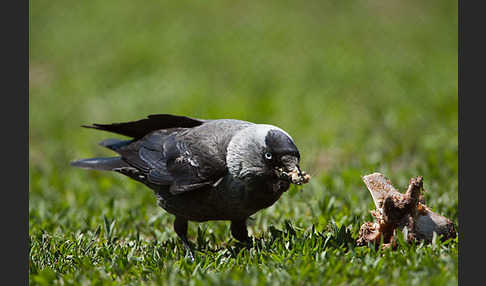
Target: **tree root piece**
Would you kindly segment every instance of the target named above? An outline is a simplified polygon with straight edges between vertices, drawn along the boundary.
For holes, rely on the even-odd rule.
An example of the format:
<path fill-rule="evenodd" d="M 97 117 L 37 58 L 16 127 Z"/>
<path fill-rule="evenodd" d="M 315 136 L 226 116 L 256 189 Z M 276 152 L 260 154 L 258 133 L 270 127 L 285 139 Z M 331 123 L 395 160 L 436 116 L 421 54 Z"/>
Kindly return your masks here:
<path fill-rule="evenodd" d="M 356 242 L 358 246 L 362 246 L 366 245 L 370 242 L 378 244 L 383 238 L 383 243 L 382 248 L 396 246 L 395 233 L 396 228 L 402 230 L 407 234 L 407 241 L 410 242 L 413 240 L 424 241 L 429 244 L 432 240 L 434 231 L 437 235 L 441 235 L 443 240 L 456 237 L 456 231 L 454 225 L 451 220 L 434 212 L 427 207 L 422 195 L 423 189 L 423 179 L 421 176 L 410 179 L 408 190 L 404 193 L 401 193 L 395 189 L 389 180 L 382 173 L 375 173 L 364 176 L 363 180 L 371 194 L 377 210 L 370 211 L 375 220 L 375 222 L 366 222 L 361 226 L 358 238 Z"/>

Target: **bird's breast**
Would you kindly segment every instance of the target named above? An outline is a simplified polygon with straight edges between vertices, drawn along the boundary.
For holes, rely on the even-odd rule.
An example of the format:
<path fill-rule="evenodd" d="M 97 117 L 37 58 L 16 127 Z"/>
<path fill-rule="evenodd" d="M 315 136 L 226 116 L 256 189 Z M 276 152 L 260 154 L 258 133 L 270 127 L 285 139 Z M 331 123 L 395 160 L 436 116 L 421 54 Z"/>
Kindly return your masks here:
<path fill-rule="evenodd" d="M 262 209 L 269 207 L 274 204 L 289 187 L 289 183 L 281 181 L 264 180 L 244 181 L 236 180 L 230 176 L 226 176 L 216 187 L 199 190 L 195 190 L 184 194 L 174 195 L 168 195 L 159 198 L 159 205 L 170 213 L 181 216 L 193 221 L 224 220 L 238 220 L 245 219 Z"/>
<path fill-rule="evenodd" d="M 289 187 L 289 183 L 286 182 L 266 179 L 256 179 L 252 181 L 245 181 L 235 180 L 229 176 L 221 188 L 217 191 L 219 198 L 218 200 L 225 202 L 226 212 L 230 215 L 245 218 L 257 212 L 262 209 L 269 207 L 274 204 Z"/>

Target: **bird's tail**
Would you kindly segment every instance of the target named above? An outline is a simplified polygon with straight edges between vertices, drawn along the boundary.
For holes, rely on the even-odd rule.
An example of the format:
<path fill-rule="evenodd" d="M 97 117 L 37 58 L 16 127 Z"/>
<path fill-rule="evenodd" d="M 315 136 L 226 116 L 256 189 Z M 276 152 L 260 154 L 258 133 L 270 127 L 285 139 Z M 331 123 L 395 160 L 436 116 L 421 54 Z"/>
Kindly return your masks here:
<path fill-rule="evenodd" d="M 129 167 L 127 163 L 119 157 L 105 157 L 101 158 L 93 158 L 83 159 L 71 162 L 70 165 L 73 166 L 88 169 L 102 170 L 107 171 L 111 171 L 118 168 Z"/>

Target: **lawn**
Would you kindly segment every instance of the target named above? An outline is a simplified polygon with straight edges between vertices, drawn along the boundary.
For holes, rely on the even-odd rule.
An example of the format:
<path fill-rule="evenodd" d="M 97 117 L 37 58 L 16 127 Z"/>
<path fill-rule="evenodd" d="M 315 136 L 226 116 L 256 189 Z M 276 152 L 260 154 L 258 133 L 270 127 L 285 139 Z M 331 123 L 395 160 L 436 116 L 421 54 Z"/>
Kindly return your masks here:
<path fill-rule="evenodd" d="M 452 285 L 458 284 L 458 239 L 444 243 L 402 245 L 395 251 L 353 246 L 361 224 L 372 219 L 369 211 L 375 206 L 360 176 L 377 171 L 386 174 L 399 190 L 406 190 L 410 176 L 423 176 L 427 206 L 458 223 L 458 164 L 457 1 L 159 1 L 39 1 L 30 2 L 29 187 L 29 280 L 32 285 L 138 285 L 206 284 Z M 234 118 L 277 125 L 291 134 L 300 150 L 303 168 L 313 176 L 310 183 L 302 187 L 292 187 L 275 205 L 254 215 L 249 230 L 255 240 L 253 248 L 247 248 L 232 240 L 228 222 L 189 223 L 189 236 L 197 249 L 195 261 L 191 264 L 172 227 L 173 217 L 157 206 L 155 197 L 150 189 L 119 174 L 82 170 L 68 166 L 75 159 L 114 154 L 97 145 L 99 141 L 116 135 L 80 128 L 81 124 L 118 122 L 138 119 L 154 113 L 169 113 L 204 118 Z"/>

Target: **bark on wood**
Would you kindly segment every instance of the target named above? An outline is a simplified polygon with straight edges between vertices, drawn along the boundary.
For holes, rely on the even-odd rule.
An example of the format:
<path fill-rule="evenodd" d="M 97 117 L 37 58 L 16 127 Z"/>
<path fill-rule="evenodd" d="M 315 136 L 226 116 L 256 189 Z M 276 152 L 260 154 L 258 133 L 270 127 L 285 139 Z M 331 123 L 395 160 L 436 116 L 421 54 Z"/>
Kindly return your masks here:
<path fill-rule="evenodd" d="M 432 211 L 426 206 L 422 195 L 423 189 L 423 179 L 421 176 L 410 179 L 408 190 L 404 193 L 400 193 L 382 173 L 374 173 L 363 177 L 364 182 L 370 192 L 377 210 L 370 211 L 376 222 L 366 222 L 361 226 L 358 238 L 356 242 L 358 246 L 366 245 L 370 242 L 378 244 L 383 239 L 383 247 L 393 246 L 395 242 L 395 233 L 397 229 L 404 230 L 407 235 L 407 240 L 422 240 L 429 244 L 432 240 L 434 231 L 437 235 L 442 235 L 442 239 L 445 240 L 456 237 L 456 231 L 454 225 L 451 220 Z"/>

